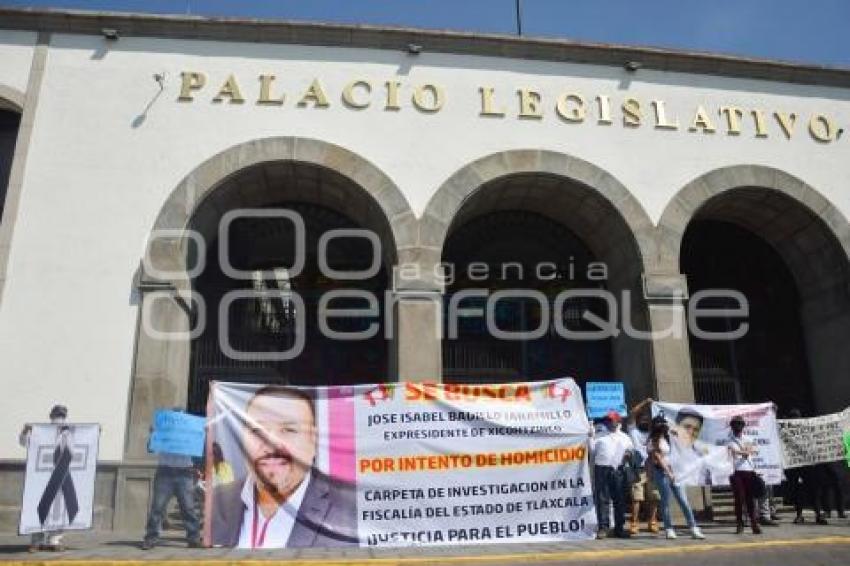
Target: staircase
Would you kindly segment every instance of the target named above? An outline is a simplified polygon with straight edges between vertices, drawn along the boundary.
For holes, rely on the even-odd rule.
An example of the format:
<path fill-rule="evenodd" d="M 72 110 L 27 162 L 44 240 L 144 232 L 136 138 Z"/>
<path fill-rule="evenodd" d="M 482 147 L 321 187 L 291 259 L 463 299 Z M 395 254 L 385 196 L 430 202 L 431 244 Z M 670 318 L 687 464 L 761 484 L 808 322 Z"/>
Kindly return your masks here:
<path fill-rule="evenodd" d="M 706 510 L 707 519 L 722 523 L 735 523 L 734 504 L 734 498 L 733 493 L 730 487 L 718 487 L 716 486 L 711 488 L 710 500 L 711 504 Z M 773 502 L 779 515 L 786 517 L 793 517 L 795 512 L 793 505 L 786 505 L 781 497 L 774 493 Z"/>

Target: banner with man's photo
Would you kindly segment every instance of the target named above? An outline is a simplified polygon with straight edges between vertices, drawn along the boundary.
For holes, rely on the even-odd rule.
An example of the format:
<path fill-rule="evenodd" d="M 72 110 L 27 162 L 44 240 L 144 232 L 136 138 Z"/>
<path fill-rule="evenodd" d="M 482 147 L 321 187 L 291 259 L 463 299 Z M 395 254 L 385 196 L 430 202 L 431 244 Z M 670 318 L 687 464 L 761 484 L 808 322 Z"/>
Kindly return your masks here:
<path fill-rule="evenodd" d="M 206 493 L 204 538 L 208 545 L 244 548 L 375 547 L 557 541 L 592 538 L 597 528 L 589 475 L 587 445 L 589 426 L 580 390 L 571 378 L 543 382 L 490 385 L 462 385 L 408 382 L 363 386 L 310 388 L 213 382 L 208 406 L 207 473 L 215 487 Z M 217 479 L 219 468 L 228 474 Z"/>
<path fill-rule="evenodd" d="M 780 436 L 782 442 L 785 468 L 794 468 L 798 467 L 844 460 L 846 456 L 844 436 L 850 433 L 850 407 L 841 412 L 812 418 L 784 419 L 778 420 Z"/>
<path fill-rule="evenodd" d="M 779 485 L 782 481 L 782 455 L 774 407 L 772 403 L 729 405 L 702 405 L 652 402 L 652 416 L 663 415 L 670 425 L 671 466 L 678 484 L 694 486 L 728 485 L 732 470 L 732 461 L 727 448 L 731 436 L 730 421 L 736 415 L 742 416 L 746 423 L 743 435 L 745 441 L 754 444 L 757 453 L 752 457 L 756 470 L 768 485 Z"/>

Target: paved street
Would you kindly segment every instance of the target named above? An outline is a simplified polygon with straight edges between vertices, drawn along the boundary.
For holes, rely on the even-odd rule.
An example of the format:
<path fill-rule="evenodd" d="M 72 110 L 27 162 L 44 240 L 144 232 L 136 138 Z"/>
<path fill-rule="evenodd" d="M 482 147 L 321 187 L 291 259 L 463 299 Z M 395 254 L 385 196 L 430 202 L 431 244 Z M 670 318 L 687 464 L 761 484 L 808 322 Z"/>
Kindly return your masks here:
<path fill-rule="evenodd" d="M 63 561 L 90 564 L 100 564 L 168 561 L 172 564 L 237 563 L 261 560 L 285 562 L 289 564 L 449 564 L 603 564 L 661 565 L 685 563 L 689 566 L 739 564 L 747 566 L 779 565 L 783 566 L 844 565 L 850 563 L 850 520 L 833 520 L 829 526 L 783 524 L 775 528 L 766 528 L 763 536 L 733 535 L 733 525 L 708 525 L 703 529 L 708 537 L 705 541 L 692 541 L 683 530 L 678 541 L 669 541 L 645 534 L 631 540 L 586 541 L 575 543 L 424 548 L 393 550 L 362 549 L 345 551 L 316 549 L 266 552 L 249 552 L 226 549 L 188 550 L 175 532 L 157 549 L 147 552 L 138 549 L 138 536 L 128 535 L 79 533 L 66 536 L 70 550 L 57 554 L 43 553 L 27 554 L 25 537 L 0 537 L 0 559 L 32 563 Z"/>

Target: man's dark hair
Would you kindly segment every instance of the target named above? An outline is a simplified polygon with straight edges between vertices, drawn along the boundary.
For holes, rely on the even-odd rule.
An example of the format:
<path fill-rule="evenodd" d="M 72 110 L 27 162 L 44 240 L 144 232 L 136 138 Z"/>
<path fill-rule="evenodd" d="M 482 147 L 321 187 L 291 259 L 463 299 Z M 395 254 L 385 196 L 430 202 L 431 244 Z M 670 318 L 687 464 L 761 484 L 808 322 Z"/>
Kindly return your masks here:
<path fill-rule="evenodd" d="M 289 386 L 279 385 L 268 385 L 262 387 L 255 392 L 246 404 L 245 408 L 246 412 L 250 407 L 254 400 L 261 396 L 281 396 L 288 397 L 304 401 L 308 404 L 314 423 L 316 418 L 315 405 L 315 401 L 311 393 L 307 390 Z"/>
<path fill-rule="evenodd" d="M 687 406 L 678 412 L 675 418 L 675 423 L 679 424 L 686 418 L 693 418 L 698 420 L 701 427 L 704 423 L 704 417 L 694 409 Z"/>

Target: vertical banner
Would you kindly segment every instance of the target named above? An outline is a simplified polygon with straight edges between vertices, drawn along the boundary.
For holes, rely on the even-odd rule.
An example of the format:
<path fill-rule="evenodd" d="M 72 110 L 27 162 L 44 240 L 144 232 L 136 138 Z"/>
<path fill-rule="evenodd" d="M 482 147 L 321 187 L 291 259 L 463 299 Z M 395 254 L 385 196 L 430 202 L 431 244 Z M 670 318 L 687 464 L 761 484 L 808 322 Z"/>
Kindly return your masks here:
<path fill-rule="evenodd" d="M 29 436 L 23 497 L 19 529 L 19 534 L 64 530 L 82 530 L 92 528 L 94 491 L 100 428 L 98 424 L 32 424 Z"/>
<path fill-rule="evenodd" d="M 846 454 L 844 442 L 844 436 L 850 432 L 850 407 L 841 412 L 812 418 L 790 419 L 782 419 L 778 420 L 780 436 L 782 443 L 785 468 L 793 468 L 797 467 L 843 460 Z"/>
<path fill-rule="evenodd" d="M 726 446 L 731 436 L 729 421 L 738 414 L 745 419 L 744 439 L 758 448 L 753 460 L 757 471 L 768 485 L 779 485 L 782 481 L 782 454 L 775 412 L 772 403 L 732 405 L 687 405 L 674 403 L 652 402 L 652 415 L 662 414 L 670 424 L 671 438 L 671 465 L 678 483 L 695 486 L 728 485 L 732 469 L 732 462 Z"/>
<path fill-rule="evenodd" d="M 205 539 L 209 544 L 245 548 L 279 548 L 352 546 L 377 547 L 547 541 L 593 538 L 596 528 L 587 457 L 588 424 L 580 390 L 571 378 L 544 382 L 486 385 L 399 383 L 337 388 L 305 388 L 215 383 L 211 390 L 208 442 L 235 470 L 233 483 L 216 487 L 207 501 Z"/>

